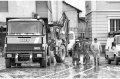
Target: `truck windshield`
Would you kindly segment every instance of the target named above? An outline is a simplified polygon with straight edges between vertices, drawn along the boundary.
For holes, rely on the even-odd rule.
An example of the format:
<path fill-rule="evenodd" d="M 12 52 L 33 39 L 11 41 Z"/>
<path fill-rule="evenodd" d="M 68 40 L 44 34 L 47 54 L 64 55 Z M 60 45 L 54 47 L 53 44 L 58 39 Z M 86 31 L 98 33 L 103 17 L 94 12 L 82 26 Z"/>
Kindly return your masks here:
<path fill-rule="evenodd" d="M 13 21 L 15 22 L 12 21 L 10 22 L 8 22 L 8 35 L 11 34 L 36 34 L 41 35 L 42 33 L 43 24 L 41 22 L 35 21 Z"/>

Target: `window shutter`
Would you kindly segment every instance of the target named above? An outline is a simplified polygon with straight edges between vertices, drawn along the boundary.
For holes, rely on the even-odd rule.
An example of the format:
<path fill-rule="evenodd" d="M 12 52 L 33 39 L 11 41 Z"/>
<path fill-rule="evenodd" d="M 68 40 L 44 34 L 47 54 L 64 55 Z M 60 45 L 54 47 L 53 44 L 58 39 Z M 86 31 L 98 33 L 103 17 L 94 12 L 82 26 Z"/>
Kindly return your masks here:
<path fill-rule="evenodd" d="M 115 27 L 114 24 L 114 19 L 110 19 L 110 31 L 114 31 L 115 30 L 114 27 Z"/>
<path fill-rule="evenodd" d="M 120 30 L 120 19 L 116 19 L 116 29 L 117 31 Z"/>

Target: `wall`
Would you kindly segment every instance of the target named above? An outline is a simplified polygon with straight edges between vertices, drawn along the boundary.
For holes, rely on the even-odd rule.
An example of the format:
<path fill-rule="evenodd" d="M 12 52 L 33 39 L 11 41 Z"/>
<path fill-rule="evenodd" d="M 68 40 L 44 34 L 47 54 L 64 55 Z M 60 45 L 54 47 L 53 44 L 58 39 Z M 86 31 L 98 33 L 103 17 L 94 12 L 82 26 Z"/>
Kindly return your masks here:
<path fill-rule="evenodd" d="M 81 32 L 85 32 L 85 30 L 86 26 L 85 21 L 80 20 L 79 23 L 79 28 L 78 26 L 79 30 L 77 30 Z"/>
<path fill-rule="evenodd" d="M 86 37 L 89 37 L 91 42 L 92 40 L 92 11 L 93 7 L 92 6 L 92 2 L 91 1 L 87 1 L 85 2 L 86 12 L 86 26 L 87 32 L 86 33 Z"/>
<path fill-rule="evenodd" d="M 78 23 L 77 10 L 71 7 L 70 6 L 63 3 L 63 13 L 65 10 L 65 12 L 67 16 L 70 21 L 69 26 L 70 26 L 70 30 L 74 31 L 77 37 L 77 29 L 74 28 L 78 28 Z"/>
<path fill-rule="evenodd" d="M 36 1 L 32 0 L 34 1 L 8 1 L 8 12 L 0 12 L 0 21 L 5 22 L 6 21 L 6 17 L 31 17 L 32 16 L 32 12 L 36 12 L 37 10 L 37 12 L 40 16 L 41 17 L 46 17 L 44 18 L 48 17 L 48 10 L 47 1 L 37 1 L 37 4 Z M 51 4 L 52 9 L 53 13 L 52 11 L 52 16 L 54 21 L 58 21 L 62 15 L 62 1 L 52 1 Z"/>
<path fill-rule="evenodd" d="M 48 12 L 47 1 L 37 1 L 35 2 L 36 4 L 36 13 L 42 18 L 48 18 Z"/>
<path fill-rule="evenodd" d="M 109 27 L 108 26 L 108 17 L 111 16 L 120 16 L 120 8 L 119 4 L 120 6 L 120 1 L 115 2 L 113 1 L 114 2 L 110 1 L 96 1 L 96 11 L 93 11 L 92 14 L 92 32 L 93 38 L 96 37 L 98 38 L 101 43 L 106 44 L 108 32 Z"/>
<path fill-rule="evenodd" d="M 108 10 L 106 11 L 111 10 L 120 10 L 120 1 L 96 1 L 96 6 L 97 4 L 96 9 L 97 10 Z"/>
<path fill-rule="evenodd" d="M 86 1 L 86 18 L 87 22 L 86 25 L 89 29 L 90 28 L 89 34 L 90 33 L 91 33 L 90 36 L 93 41 L 93 38 L 97 37 L 98 38 L 98 42 L 99 40 L 102 44 L 103 52 L 105 52 L 105 46 L 107 39 L 108 32 L 109 30 L 108 31 L 109 27 L 109 23 L 108 18 L 112 16 L 112 17 L 116 17 L 114 16 L 119 17 L 120 15 L 120 8 L 119 4 L 120 6 L 120 1 L 115 2 L 117 1 L 95 1 L 89 2 L 91 1 Z"/>
<path fill-rule="evenodd" d="M 8 1 L 8 12 L 0 12 L 0 21 L 5 22 L 6 21 L 6 17 L 31 17 L 32 15 L 33 14 L 30 12 L 35 12 L 35 2 L 33 1 Z"/>
<path fill-rule="evenodd" d="M 120 6 L 120 1 L 114 2 L 116 1 L 91 1 L 93 2 L 86 1 L 86 7 L 87 5 L 89 6 L 85 9 L 87 10 L 86 13 L 87 11 L 86 16 L 86 20 L 88 21 L 87 23 L 87 27 L 90 28 L 91 28 L 91 33 L 90 31 L 88 32 L 93 34 L 90 35 L 92 38 L 93 41 L 93 38 L 97 37 L 99 41 L 103 44 L 107 44 L 106 43 L 108 32 L 109 27 L 108 24 L 108 17 L 111 16 L 120 16 L 120 8 L 119 4 Z"/>
<path fill-rule="evenodd" d="M 108 20 L 109 16 L 120 16 L 120 12 L 119 11 L 117 12 L 110 11 L 112 12 L 108 11 L 110 12 L 104 11 L 106 12 L 93 12 L 92 26 L 93 30 L 92 29 L 93 33 L 93 37 L 96 37 L 97 36 L 100 41 L 105 44 L 107 39 L 108 31 L 109 27 L 108 26 Z"/>
<path fill-rule="evenodd" d="M 53 22 L 54 21 L 59 21 L 62 16 L 62 9 L 63 5 L 62 7 L 62 1 L 51 1 L 52 11 Z"/>

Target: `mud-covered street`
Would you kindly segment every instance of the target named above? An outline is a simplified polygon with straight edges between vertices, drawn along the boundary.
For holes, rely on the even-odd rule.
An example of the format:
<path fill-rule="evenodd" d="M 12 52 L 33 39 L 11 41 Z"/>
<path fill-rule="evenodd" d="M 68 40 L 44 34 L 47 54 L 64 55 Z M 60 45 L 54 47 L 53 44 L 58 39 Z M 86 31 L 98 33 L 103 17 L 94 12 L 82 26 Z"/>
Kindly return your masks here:
<path fill-rule="evenodd" d="M 112 64 L 107 64 L 107 62 L 103 56 L 101 56 L 101 63 L 99 67 L 96 67 L 94 66 L 92 61 L 93 57 L 91 55 L 91 64 L 87 65 L 83 65 L 82 62 L 82 56 L 81 59 L 81 64 L 78 66 L 74 67 L 72 64 L 72 59 L 71 57 L 67 57 L 65 62 L 63 63 L 50 64 L 52 65 L 46 68 L 40 68 L 39 64 L 22 64 L 22 66 L 20 67 L 5 68 L 5 62 L 4 57 L 0 57 L 0 78 L 119 78 L 120 76 L 119 77 L 120 71 L 120 67 L 119 65 L 115 66 L 113 61 Z"/>

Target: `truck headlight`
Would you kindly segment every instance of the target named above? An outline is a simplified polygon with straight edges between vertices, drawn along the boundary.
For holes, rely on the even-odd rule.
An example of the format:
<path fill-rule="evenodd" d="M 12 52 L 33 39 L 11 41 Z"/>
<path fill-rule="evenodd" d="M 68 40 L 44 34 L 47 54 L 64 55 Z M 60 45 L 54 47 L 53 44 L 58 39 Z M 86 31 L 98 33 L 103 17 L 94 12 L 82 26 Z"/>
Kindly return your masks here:
<path fill-rule="evenodd" d="M 7 57 L 12 57 L 12 54 L 7 54 Z"/>
<path fill-rule="evenodd" d="M 37 57 L 42 57 L 42 54 L 37 54 Z"/>

